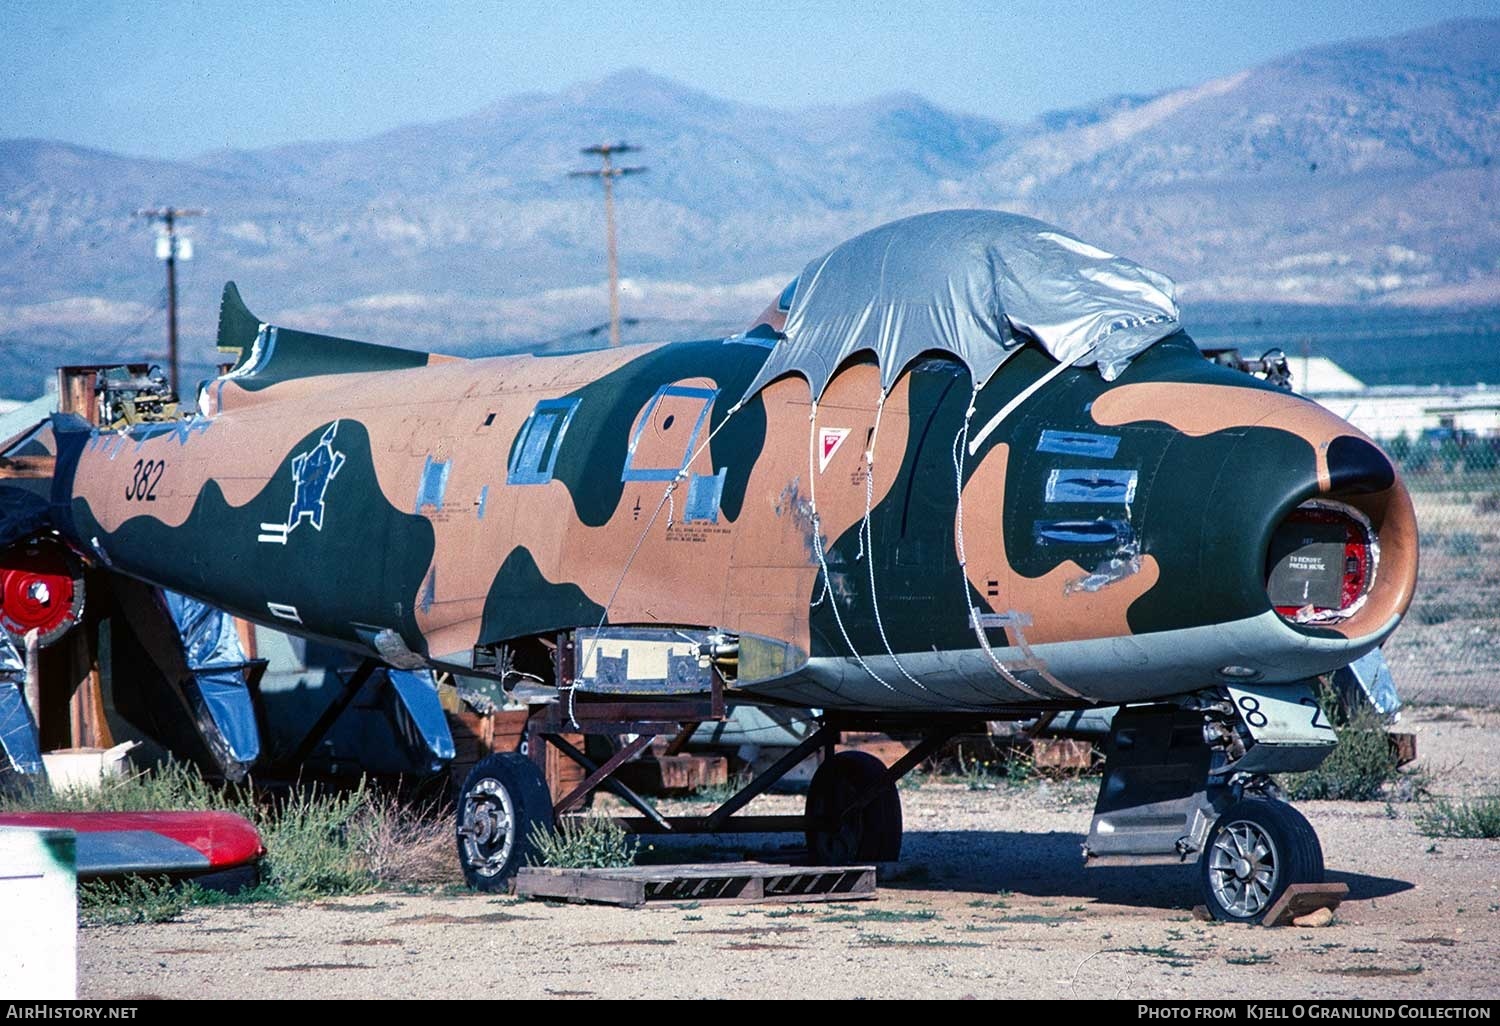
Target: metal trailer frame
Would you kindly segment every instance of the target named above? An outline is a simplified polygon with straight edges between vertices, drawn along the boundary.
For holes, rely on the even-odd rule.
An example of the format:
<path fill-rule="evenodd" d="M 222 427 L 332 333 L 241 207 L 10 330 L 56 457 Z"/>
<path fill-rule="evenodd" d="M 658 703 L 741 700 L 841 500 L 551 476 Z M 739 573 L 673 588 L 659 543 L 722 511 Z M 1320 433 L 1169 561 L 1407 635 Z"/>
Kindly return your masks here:
<path fill-rule="evenodd" d="M 831 711 L 820 718 L 817 730 L 748 782 L 707 816 L 663 816 L 649 801 L 614 777 L 618 770 L 647 749 L 659 737 L 670 736 L 669 754 L 683 747 L 701 723 L 727 719 L 722 676 L 715 671 L 709 694 L 656 699 L 598 700 L 581 693 L 533 709 L 527 724 L 525 752 L 543 777 L 547 779 L 547 746 L 551 746 L 585 770 L 585 780 L 553 804 L 553 819 L 560 821 L 578 808 L 591 793 L 602 788 L 622 798 L 640 814 L 615 820 L 630 833 L 656 835 L 673 834 L 788 833 L 835 830 L 839 824 L 803 815 L 736 816 L 737 812 L 778 782 L 807 757 L 821 750 L 829 758 L 846 730 L 879 730 L 892 725 L 892 717 Z M 984 719 L 951 716 L 934 717 L 921 726 L 921 740 L 866 787 L 843 811 L 844 817 L 858 813 L 957 734 L 984 730 Z M 587 735 L 637 735 L 602 763 L 597 763 L 562 735 L 580 733 Z M 903 715 L 900 726 L 910 731 L 913 719 Z"/>

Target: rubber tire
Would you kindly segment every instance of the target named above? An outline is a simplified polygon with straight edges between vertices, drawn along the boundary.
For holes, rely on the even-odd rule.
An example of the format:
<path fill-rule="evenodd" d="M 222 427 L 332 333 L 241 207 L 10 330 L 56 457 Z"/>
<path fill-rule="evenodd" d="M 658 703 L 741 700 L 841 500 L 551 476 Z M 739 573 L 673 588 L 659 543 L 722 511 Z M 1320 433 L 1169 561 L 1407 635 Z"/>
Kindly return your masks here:
<path fill-rule="evenodd" d="M 807 830 L 806 836 L 809 855 L 814 864 L 835 866 L 853 863 L 896 862 L 900 857 L 903 827 L 900 796 L 895 784 L 889 784 L 857 814 L 843 821 L 843 829 L 831 832 Z M 805 811 L 809 818 L 837 819 L 851 803 L 884 775 L 886 767 L 880 760 L 865 752 L 846 751 L 835 754 L 818 768 L 810 784 Z"/>
<path fill-rule="evenodd" d="M 505 892 L 516 874 L 533 853 L 532 831 L 539 824 L 550 831 L 554 824 L 553 809 L 549 790 L 542 774 L 528 757 L 518 752 L 490 754 L 473 767 L 459 792 L 456 811 L 456 837 L 458 857 L 465 879 L 470 887 L 483 892 Z M 476 788 L 488 781 L 504 791 L 512 807 L 511 842 L 509 853 L 498 867 L 488 865 L 487 861 L 475 859 L 468 838 L 462 832 L 470 799 Z"/>
<path fill-rule="evenodd" d="M 1220 816 L 1209 832 L 1203 853 L 1199 860 L 1200 882 L 1207 908 L 1214 918 L 1221 921 L 1255 924 L 1259 923 L 1292 883 L 1323 883 L 1325 876 L 1323 852 L 1316 832 L 1301 813 L 1285 802 L 1254 796 L 1235 803 Z M 1271 841 L 1277 857 L 1277 868 L 1267 903 L 1253 916 L 1237 915 L 1219 903 L 1210 882 L 1210 859 L 1214 844 L 1222 829 L 1237 821 L 1248 821 L 1256 825 Z"/>

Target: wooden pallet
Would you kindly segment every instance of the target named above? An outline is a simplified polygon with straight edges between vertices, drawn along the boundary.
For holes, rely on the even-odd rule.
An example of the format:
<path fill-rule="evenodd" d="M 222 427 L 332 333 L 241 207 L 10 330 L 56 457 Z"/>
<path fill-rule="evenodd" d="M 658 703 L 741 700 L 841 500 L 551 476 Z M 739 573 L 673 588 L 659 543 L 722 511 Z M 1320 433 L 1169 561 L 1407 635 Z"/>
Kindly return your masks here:
<path fill-rule="evenodd" d="M 516 895 L 529 898 L 601 903 L 636 908 L 646 905 L 682 902 L 744 903 L 866 900 L 876 897 L 875 866 L 811 867 L 744 862 L 738 863 L 630 867 L 611 869 L 567 869 L 522 867 L 515 881 Z"/>

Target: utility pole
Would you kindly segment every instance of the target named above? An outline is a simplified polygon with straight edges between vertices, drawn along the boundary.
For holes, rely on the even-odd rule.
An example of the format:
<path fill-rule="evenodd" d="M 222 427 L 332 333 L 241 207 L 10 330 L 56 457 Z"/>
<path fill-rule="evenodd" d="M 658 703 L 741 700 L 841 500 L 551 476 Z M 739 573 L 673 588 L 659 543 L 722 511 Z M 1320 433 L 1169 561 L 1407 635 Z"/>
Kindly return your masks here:
<path fill-rule="evenodd" d="M 180 218 L 203 215 L 204 209 L 168 207 L 138 210 L 136 215 L 161 223 L 166 231 L 157 238 L 157 257 L 166 262 L 168 317 L 168 354 L 170 386 L 174 395 L 179 395 L 178 340 L 176 302 L 176 263 L 178 259 L 191 259 L 192 251 L 191 240 L 179 237 L 176 233 L 176 221 Z"/>
<path fill-rule="evenodd" d="M 602 166 L 598 169 L 570 171 L 568 177 L 595 177 L 600 179 L 603 186 L 605 205 L 608 276 L 609 282 L 610 346 L 620 346 L 619 285 L 616 232 L 613 195 L 613 183 L 615 178 L 646 172 L 646 167 L 615 167 L 611 159 L 614 155 L 636 151 L 640 148 L 623 143 L 601 144 L 580 149 L 581 154 L 599 156 Z"/>

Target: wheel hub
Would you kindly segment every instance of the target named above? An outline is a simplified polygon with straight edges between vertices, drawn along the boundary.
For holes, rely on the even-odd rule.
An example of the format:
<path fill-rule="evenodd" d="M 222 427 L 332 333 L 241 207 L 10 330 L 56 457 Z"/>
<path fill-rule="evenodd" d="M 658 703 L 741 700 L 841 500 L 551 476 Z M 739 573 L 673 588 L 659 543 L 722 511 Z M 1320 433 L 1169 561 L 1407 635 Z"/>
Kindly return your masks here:
<path fill-rule="evenodd" d="M 1276 886 L 1280 865 L 1275 846 L 1261 826 L 1247 820 L 1241 820 L 1226 825 L 1213 842 L 1209 855 L 1209 884 L 1215 897 L 1224 908 L 1236 917 L 1249 918 L 1259 914 L 1268 906 Z"/>
<path fill-rule="evenodd" d="M 84 588 L 82 573 L 75 560 L 60 545 L 45 541 L 0 550 L 0 630 L 10 635 L 13 642 L 20 646 L 30 631 L 38 631 L 40 646 L 48 646 L 66 634 L 78 621 L 82 613 Z"/>
<path fill-rule="evenodd" d="M 501 871 L 510 855 L 515 842 L 513 827 L 515 816 L 511 796 L 497 780 L 487 778 L 477 782 L 465 797 L 464 814 L 460 830 L 467 859 L 480 875 L 491 876 Z"/>

